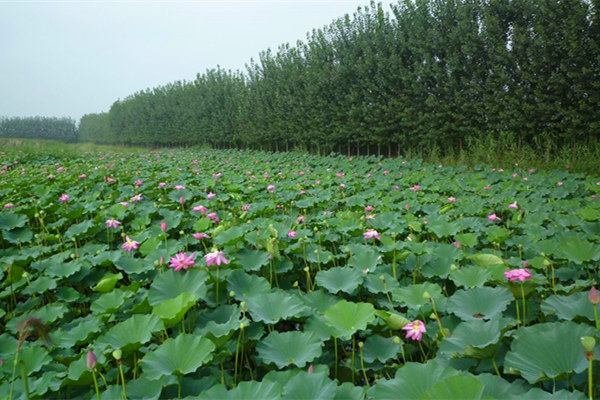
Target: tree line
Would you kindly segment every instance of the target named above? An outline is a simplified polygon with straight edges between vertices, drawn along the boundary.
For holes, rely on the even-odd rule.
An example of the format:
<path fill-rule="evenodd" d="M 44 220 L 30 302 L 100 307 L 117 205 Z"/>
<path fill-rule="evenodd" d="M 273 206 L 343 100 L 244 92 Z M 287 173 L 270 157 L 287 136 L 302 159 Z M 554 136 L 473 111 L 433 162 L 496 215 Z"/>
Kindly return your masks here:
<path fill-rule="evenodd" d="M 278 150 L 300 148 L 320 151 L 396 154 L 412 149 L 440 149 L 444 152 L 458 151 L 486 140 L 504 140 L 549 153 L 559 148 L 596 144 L 600 130 L 600 0 L 401 0 L 387 10 L 379 4 L 372 3 L 307 34 L 306 39 L 293 45 L 283 44 L 275 51 L 268 49 L 247 64 L 245 71 L 231 71 L 218 67 L 197 75 L 196 80 L 176 82 L 139 92 L 115 102 L 107 113 L 85 115 L 80 121 L 79 134 L 82 141 L 156 146 L 205 144 L 215 147 L 239 147 Z"/>
<path fill-rule="evenodd" d="M 22 118 L 18 117 L 8 118 L 0 118 L 0 138 L 44 139 L 55 140 L 65 142 L 77 142 L 78 138 L 78 130 L 75 120 L 68 118 L 59 118 L 39 117 L 30 117 Z"/>

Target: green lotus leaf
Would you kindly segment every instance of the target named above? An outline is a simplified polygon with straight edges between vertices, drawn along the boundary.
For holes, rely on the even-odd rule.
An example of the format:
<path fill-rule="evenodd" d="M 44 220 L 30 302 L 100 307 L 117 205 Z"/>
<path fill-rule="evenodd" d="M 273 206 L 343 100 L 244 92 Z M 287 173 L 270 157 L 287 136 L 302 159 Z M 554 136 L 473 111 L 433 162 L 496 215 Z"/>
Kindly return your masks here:
<path fill-rule="evenodd" d="M 153 236 L 144 241 L 139 247 L 139 250 L 142 256 L 146 257 L 154 251 L 158 249 L 164 241 L 161 237 Z M 128 256 L 125 256 L 121 259 L 134 259 Z M 171 227 L 171 225 L 168 226 Z"/>
<path fill-rule="evenodd" d="M 323 343 L 316 335 L 311 332 L 307 332 L 293 331 L 281 333 L 274 331 L 259 342 L 256 347 L 259 355 L 265 363 L 274 363 L 280 369 L 293 364 L 302 369 L 307 363 L 312 361 L 321 355 Z"/>
<path fill-rule="evenodd" d="M 128 380 L 126 383 L 126 389 L 128 398 L 136 399 L 135 398 L 151 400 L 159 400 L 163 387 L 161 380 L 148 379 L 145 377 L 139 377 L 138 379 L 132 380 Z"/>
<path fill-rule="evenodd" d="M 438 354 L 446 356 L 448 358 L 460 357 L 480 359 L 488 359 L 493 357 L 495 353 L 502 334 L 501 330 L 502 326 L 498 318 L 491 321 L 478 320 L 460 323 L 453 331 L 450 337 L 443 339 Z"/>
<path fill-rule="evenodd" d="M 92 229 L 96 228 L 96 223 L 92 220 L 86 220 L 86 221 L 76 224 L 71 225 L 63 235 L 65 239 L 71 239 L 87 235 Z"/>
<path fill-rule="evenodd" d="M 246 305 L 254 321 L 261 321 L 269 324 L 273 324 L 283 319 L 305 315 L 310 311 L 298 297 L 281 290 L 271 292 L 249 297 L 246 301 Z"/>
<path fill-rule="evenodd" d="M 583 354 L 583 348 L 579 339 L 583 336 L 589 336 L 594 334 L 595 330 L 590 326 L 579 324 L 569 321 L 564 322 L 542 323 L 519 329 L 516 333 L 511 345 L 511 349 L 506 355 L 504 363 L 504 369 L 506 373 L 518 373 L 531 384 L 546 380 L 563 379 L 574 373 L 580 373 L 587 369 L 588 363 Z"/>
<path fill-rule="evenodd" d="M 484 389 L 483 396 L 491 398 L 502 399 L 515 398 L 515 400 L 523 398 L 538 398 L 534 396 L 530 397 L 525 395 L 530 388 L 530 386 L 523 380 L 515 380 L 510 382 L 496 375 L 493 375 L 489 373 L 484 373 L 473 376 L 484 385 Z"/>
<path fill-rule="evenodd" d="M 174 269 L 169 269 L 157 275 L 154 279 L 148 293 L 148 301 L 151 306 L 155 306 L 167 300 L 172 299 L 184 293 L 188 293 L 194 295 L 199 299 L 203 299 L 206 295 L 207 291 L 207 287 L 205 283 L 208 278 L 207 272 L 200 270 L 186 270 L 174 271 Z"/>
<path fill-rule="evenodd" d="M 374 273 L 369 273 L 365 275 L 365 279 L 362 285 L 370 292 L 376 294 L 390 292 L 400 286 L 399 285 L 398 280 L 393 278 L 392 276 L 386 273 L 380 274 L 376 272 Z"/>
<path fill-rule="evenodd" d="M 492 271 L 485 268 L 477 267 L 465 267 L 450 272 L 449 277 L 457 286 L 461 286 L 467 288 L 482 287 L 492 276 Z"/>
<path fill-rule="evenodd" d="M 19 324 L 29 317 L 34 317 L 40 319 L 45 325 L 50 325 L 63 317 L 69 310 L 63 303 L 55 302 L 56 303 L 51 303 L 31 312 L 9 320 L 6 324 L 6 330 L 15 334 L 17 333 Z"/>
<path fill-rule="evenodd" d="M 52 362 L 54 360 L 50 356 L 47 350 L 41 346 L 37 344 L 27 346 L 23 346 L 20 350 L 19 355 L 19 362 L 24 362 L 27 373 L 29 375 L 33 374 Z M 14 355 L 12 361 L 8 364 L 11 365 L 14 359 Z"/>
<path fill-rule="evenodd" d="M 438 311 L 443 310 L 443 306 L 445 305 L 445 298 L 442 294 L 442 289 L 437 283 L 423 282 L 425 283 L 411 285 L 406 287 L 401 287 L 392 291 L 392 296 L 394 300 L 406 305 L 412 309 L 419 309 L 420 307 L 430 303 L 430 301 L 427 295 L 433 297 Z"/>
<path fill-rule="evenodd" d="M 134 295 L 132 292 L 119 289 L 115 289 L 107 293 L 104 293 L 93 302 L 92 303 L 90 309 L 93 313 L 97 314 L 116 313 L 124 303 L 126 299 Z"/>
<path fill-rule="evenodd" d="M 427 229 L 434 233 L 439 239 L 446 237 L 454 236 L 460 231 L 461 227 L 458 222 L 450 222 L 440 218 L 428 218 Z"/>
<path fill-rule="evenodd" d="M 320 373 L 316 372 L 311 374 L 305 371 L 300 371 L 290 379 L 285 385 L 283 389 L 284 393 L 283 399 L 295 399 L 329 400 L 334 398 L 337 390 L 337 386 L 335 382 L 329 379 L 326 373 Z"/>
<path fill-rule="evenodd" d="M 50 263 L 44 269 L 44 273 L 52 277 L 61 278 L 68 277 L 78 272 L 83 268 L 86 267 L 86 269 L 91 268 L 91 264 L 88 260 L 78 259 L 68 262 L 54 262 Z"/>
<path fill-rule="evenodd" d="M 345 382 L 338 386 L 336 390 L 335 396 L 332 400 L 361 400 L 365 398 L 365 392 L 364 388 L 359 386 L 355 386 L 349 382 Z"/>
<path fill-rule="evenodd" d="M 158 379 L 163 376 L 172 375 L 182 376 L 186 374 L 194 372 L 212 358 L 212 353 L 216 346 L 208 339 L 203 337 L 190 334 L 181 334 L 174 338 L 169 338 L 157 348 L 153 351 L 146 354 L 140 361 L 143 372 L 141 376 L 151 380 Z"/>
<path fill-rule="evenodd" d="M 363 357 L 365 362 L 373 362 L 377 359 L 384 363 L 388 360 L 396 357 L 401 350 L 399 344 L 395 343 L 393 337 L 384 337 L 377 335 L 372 335 L 365 340 L 364 345 Z"/>
<path fill-rule="evenodd" d="M 565 258 L 577 264 L 582 264 L 587 261 L 596 261 L 600 259 L 600 245 L 595 243 L 590 242 L 579 236 L 567 236 L 560 239 L 558 248 L 556 250 L 556 254 L 561 257 Z"/>
<path fill-rule="evenodd" d="M 470 321 L 480 319 L 486 320 L 499 318 L 503 312 L 514 299 L 513 295 L 508 289 L 501 287 L 480 287 L 466 290 L 457 290 L 448 300 L 446 309 L 466 321 Z"/>
<path fill-rule="evenodd" d="M 454 236 L 455 241 L 460 242 L 462 247 L 463 246 L 468 247 L 473 247 L 477 245 L 478 241 L 477 242 L 478 237 L 476 234 L 472 233 L 465 233 L 461 234 L 458 234 Z"/>
<path fill-rule="evenodd" d="M 589 301 L 588 296 L 588 292 L 577 292 L 567 296 L 555 295 L 550 296 L 542 302 L 541 307 L 542 312 L 547 315 L 554 314 L 559 318 L 563 320 L 573 320 L 577 317 L 584 317 L 591 321 L 595 321 L 594 312 L 594 306 Z"/>
<path fill-rule="evenodd" d="M 130 318 L 117 324 L 111 328 L 102 336 L 96 341 L 100 345 L 110 346 L 114 350 L 120 349 L 124 351 L 134 350 L 151 340 L 153 333 L 164 329 L 164 325 L 160 319 L 156 316 L 151 314 L 146 314 L 142 315 L 134 315 Z"/>
<path fill-rule="evenodd" d="M 223 246 L 224 245 L 229 245 L 241 240 L 243 240 L 244 233 L 245 233 L 244 229 L 240 226 L 234 226 L 220 233 L 213 238 L 213 242 L 217 245 Z"/>
<path fill-rule="evenodd" d="M 493 265 L 499 265 L 504 264 L 503 259 L 495 255 L 486 253 L 481 253 L 479 254 L 475 254 L 466 256 L 466 258 L 474 262 L 481 267 L 485 267 Z"/>
<path fill-rule="evenodd" d="M 262 266 L 268 265 L 270 257 L 270 253 L 265 251 L 244 249 L 236 254 L 236 263 L 241 265 L 247 271 L 256 271 L 260 270 Z"/>
<path fill-rule="evenodd" d="M 98 316 L 90 315 L 85 317 L 76 319 L 65 325 L 56 331 L 51 333 L 52 344 L 53 343 L 62 348 L 69 348 L 86 343 L 91 337 L 101 331 L 103 324 L 102 320 Z"/>
<path fill-rule="evenodd" d="M 22 291 L 25 294 L 30 294 L 34 293 L 39 294 L 43 293 L 49 290 L 55 289 L 57 287 L 57 283 L 56 279 L 51 278 L 44 276 L 42 276 L 37 279 L 31 282 L 31 285 Z"/>
<path fill-rule="evenodd" d="M 450 377 L 458 375 L 460 372 L 452 368 L 443 366 L 439 364 L 434 359 L 425 364 L 410 362 L 397 370 L 395 378 L 390 380 L 382 379 L 378 381 L 369 391 L 370 396 L 379 399 L 418 399 L 432 387 L 436 384 Z"/>
<path fill-rule="evenodd" d="M 269 292 L 271 288 L 268 281 L 265 278 L 254 275 L 250 275 L 241 270 L 233 270 L 228 277 L 228 290 L 234 292 L 237 300 L 243 301 L 250 297 Z"/>
<path fill-rule="evenodd" d="M 120 273 L 116 274 L 109 274 L 104 276 L 92 289 L 92 290 L 105 293 L 113 290 L 119 280 L 123 279 L 123 275 Z"/>
<path fill-rule="evenodd" d="M 206 336 L 221 337 L 227 335 L 232 331 L 239 329 L 242 322 L 244 322 L 247 327 L 248 321 L 242 318 L 241 309 L 236 305 L 222 305 L 214 310 L 202 310 L 196 314 L 196 328 L 194 332 Z"/>
<path fill-rule="evenodd" d="M 262 382 L 252 381 L 247 381 L 241 382 L 234 388 L 228 391 L 224 385 L 215 385 L 210 389 L 200 394 L 198 398 L 200 400 L 232 400 L 247 399 L 276 400 L 281 399 L 283 388 L 279 383 L 270 381 L 263 381 Z"/>
<path fill-rule="evenodd" d="M 30 242 L 33 237 L 33 231 L 25 226 L 20 228 L 16 228 L 9 231 L 3 233 L 4 239 L 11 243 L 18 245 L 22 243 Z"/>
<path fill-rule="evenodd" d="M 189 309 L 195 305 L 198 300 L 196 295 L 185 292 L 174 298 L 166 300 L 154 306 L 152 310 L 152 313 L 160 318 L 167 327 L 175 325 L 181 321 Z"/>
<path fill-rule="evenodd" d="M 0 215 L 0 229 L 4 231 L 9 231 L 15 228 L 19 228 L 25 226 L 28 220 L 27 216 L 20 214 L 9 212 L 2 212 Z"/>
<path fill-rule="evenodd" d="M 364 278 L 364 274 L 360 271 L 354 268 L 348 267 L 336 267 L 326 270 L 318 271 L 315 280 L 318 285 L 327 289 L 330 293 L 335 294 L 341 291 L 348 293 L 352 293 L 362 282 Z"/>
<path fill-rule="evenodd" d="M 334 330 L 334 337 L 348 340 L 357 331 L 366 329 L 367 325 L 375 320 L 375 309 L 372 304 L 366 303 L 355 303 L 342 300 L 327 309 L 324 315 L 325 323 Z"/>
<path fill-rule="evenodd" d="M 319 312 L 320 313 L 324 313 L 329 307 L 333 305 L 339 301 L 337 297 L 330 294 L 321 289 L 318 289 L 305 294 L 301 298 L 307 306 Z"/>
<path fill-rule="evenodd" d="M 124 254 L 113 262 L 116 268 L 128 274 L 139 274 L 145 272 L 151 271 L 155 269 L 153 262 L 146 259 L 129 257 L 131 256 Z"/>
<path fill-rule="evenodd" d="M 435 384 L 421 395 L 418 399 L 429 399 L 433 400 L 444 399 L 455 399 L 459 400 L 466 399 L 483 399 L 484 385 L 473 376 L 468 376 L 454 375 L 443 380 Z"/>
<path fill-rule="evenodd" d="M 355 244 L 347 246 L 351 254 L 351 256 L 348 262 L 348 265 L 354 267 L 358 270 L 361 271 L 365 269 L 373 270 L 379 262 L 381 256 L 377 250 L 370 246 L 363 245 L 359 244 Z"/>

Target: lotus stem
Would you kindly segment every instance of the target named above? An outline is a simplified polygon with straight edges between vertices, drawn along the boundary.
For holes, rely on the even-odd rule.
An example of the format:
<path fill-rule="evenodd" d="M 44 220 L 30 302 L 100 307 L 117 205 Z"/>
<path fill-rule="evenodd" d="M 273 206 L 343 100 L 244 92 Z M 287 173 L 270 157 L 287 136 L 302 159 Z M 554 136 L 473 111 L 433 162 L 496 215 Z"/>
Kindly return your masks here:
<path fill-rule="evenodd" d="M 352 335 L 352 357 L 351 362 L 352 380 L 353 385 L 355 382 L 355 337 L 356 336 Z"/>
<path fill-rule="evenodd" d="M 498 368 L 494 357 L 492 357 L 492 363 L 496 373 L 499 376 L 497 377 L 501 377 L 501 375 Z"/>
<path fill-rule="evenodd" d="M 598 314 L 597 305 L 595 305 L 593 306 L 594 312 L 595 322 L 596 326 L 596 330 L 600 330 L 600 325 L 599 318 Z"/>
<path fill-rule="evenodd" d="M 120 361 L 118 363 L 119 372 L 121 377 L 123 392 L 124 399 L 127 399 L 127 395 L 126 388 L 125 380 L 122 365 Z"/>
<path fill-rule="evenodd" d="M 18 359 L 19 353 L 18 348 L 17 350 L 14 361 L 13 362 L 13 371 L 11 380 L 11 384 L 9 394 L 9 399 L 12 400 L 12 398 L 14 386 L 16 372 L 16 368 L 18 363 Z"/>
<path fill-rule="evenodd" d="M 592 374 L 593 366 L 593 358 L 588 360 L 588 388 L 589 400 L 593 400 L 593 372 Z"/>
<path fill-rule="evenodd" d="M 438 313 L 436 309 L 435 302 L 433 298 L 433 297 L 430 296 L 429 298 L 431 302 L 433 307 L 433 311 L 436 317 L 439 327 L 441 333 L 444 338 L 447 338 L 447 336 L 445 332 Z"/>
<path fill-rule="evenodd" d="M 337 381 L 338 375 L 338 353 L 337 338 L 334 337 L 334 345 L 335 363 L 335 377 Z"/>
<path fill-rule="evenodd" d="M 180 400 L 181 396 L 182 379 L 182 376 L 180 375 L 178 375 L 178 397 Z"/>
<path fill-rule="evenodd" d="M 98 384 L 96 376 L 95 370 L 92 370 L 93 379 L 94 383 L 95 393 L 96 391 L 96 396 L 97 400 L 100 400 L 100 396 L 99 391 Z"/>
<path fill-rule="evenodd" d="M 526 323 L 526 305 L 524 288 L 524 284 L 522 282 L 521 284 L 521 290 L 523 306 L 523 324 L 525 327 Z"/>

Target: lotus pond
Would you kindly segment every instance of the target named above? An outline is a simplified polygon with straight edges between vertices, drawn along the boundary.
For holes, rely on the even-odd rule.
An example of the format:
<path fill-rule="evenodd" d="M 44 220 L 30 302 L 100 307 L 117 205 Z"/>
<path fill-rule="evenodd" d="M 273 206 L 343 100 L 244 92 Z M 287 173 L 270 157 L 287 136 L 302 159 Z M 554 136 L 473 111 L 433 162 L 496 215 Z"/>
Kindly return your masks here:
<path fill-rule="evenodd" d="M 599 389 L 597 292 L 592 288 L 597 282 L 600 245 L 600 179 L 567 171 L 536 171 L 515 166 L 511 171 L 484 167 L 467 170 L 398 159 L 321 157 L 292 153 L 273 154 L 245 151 L 164 150 L 127 153 L 88 153 L 76 159 L 2 152 L 0 178 L 0 333 L 0 398 L 115 399 L 119 398 L 270 399 L 374 399 L 420 398 L 577 399 L 593 398 Z"/>

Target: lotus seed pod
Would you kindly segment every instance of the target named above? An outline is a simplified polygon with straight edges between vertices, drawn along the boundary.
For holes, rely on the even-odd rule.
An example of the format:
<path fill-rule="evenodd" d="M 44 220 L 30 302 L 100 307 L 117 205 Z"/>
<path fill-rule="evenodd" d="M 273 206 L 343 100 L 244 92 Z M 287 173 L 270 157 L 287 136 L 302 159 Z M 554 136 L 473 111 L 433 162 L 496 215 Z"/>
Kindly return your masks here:
<path fill-rule="evenodd" d="M 393 339 L 394 343 L 399 344 L 401 343 L 401 339 L 397 336 L 394 336 Z"/>
<path fill-rule="evenodd" d="M 585 336 L 581 337 L 581 342 L 585 350 L 589 351 L 593 351 L 594 348 L 596 343 L 594 337 L 590 336 Z"/>
<path fill-rule="evenodd" d="M 235 293 L 236 295 L 235 291 L 230 291 L 229 294 L 230 297 L 235 297 Z"/>
<path fill-rule="evenodd" d="M 427 292 L 424 292 L 422 297 L 424 298 L 422 299 L 431 299 L 431 295 L 426 291 Z"/>
<path fill-rule="evenodd" d="M 180 230 L 179 233 L 179 235 L 184 235 L 184 231 L 182 230 Z"/>
<path fill-rule="evenodd" d="M 117 360 L 121 360 L 122 356 L 122 350 L 119 349 L 112 352 L 112 356 Z"/>

